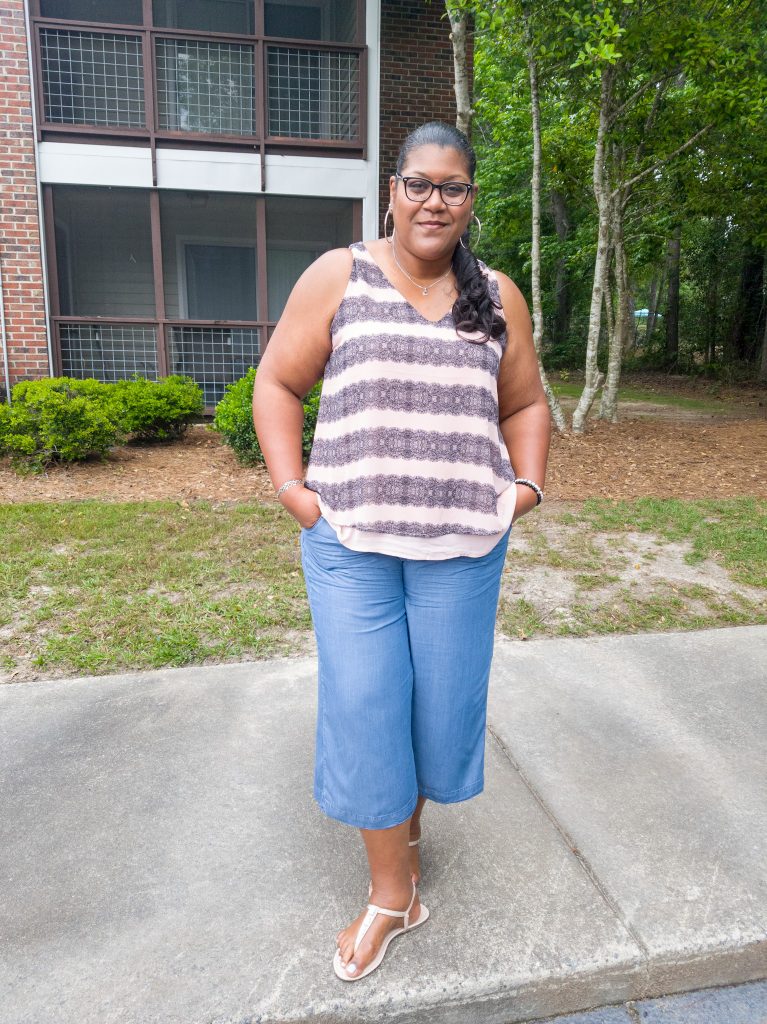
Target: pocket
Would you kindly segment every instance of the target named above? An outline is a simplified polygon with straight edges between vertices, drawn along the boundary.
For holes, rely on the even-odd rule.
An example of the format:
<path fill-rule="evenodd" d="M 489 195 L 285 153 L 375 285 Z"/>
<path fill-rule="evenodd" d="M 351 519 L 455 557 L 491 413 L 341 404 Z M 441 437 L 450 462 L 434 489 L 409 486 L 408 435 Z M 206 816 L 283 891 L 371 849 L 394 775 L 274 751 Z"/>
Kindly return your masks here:
<path fill-rule="evenodd" d="M 320 515 L 313 525 L 307 528 L 303 527 L 301 528 L 304 533 L 309 533 L 314 531 L 318 526 L 324 517 Z"/>

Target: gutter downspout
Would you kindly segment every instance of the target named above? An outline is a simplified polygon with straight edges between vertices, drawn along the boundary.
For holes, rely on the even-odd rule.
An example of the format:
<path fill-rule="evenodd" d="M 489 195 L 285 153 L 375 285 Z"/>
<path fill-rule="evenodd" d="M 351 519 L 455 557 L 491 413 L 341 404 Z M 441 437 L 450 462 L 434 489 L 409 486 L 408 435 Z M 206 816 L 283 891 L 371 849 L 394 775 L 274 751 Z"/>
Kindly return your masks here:
<path fill-rule="evenodd" d="M 6 397 L 6 401 L 10 406 L 11 402 L 11 394 L 7 342 L 2 271 L 2 257 L 0 254 L 0 340 L 2 344 Z"/>
<path fill-rule="evenodd" d="M 31 100 L 31 113 L 33 132 L 33 139 L 38 220 L 38 227 L 40 242 L 41 272 L 43 288 L 44 313 L 48 360 L 48 374 L 53 377 L 54 369 L 53 350 L 50 326 L 50 302 L 46 245 L 44 225 L 42 188 L 39 171 L 40 165 L 38 143 L 38 131 L 35 90 L 35 84 L 31 29 L 29 17 L 29 0 L 25 0 L 23 5 L 24 9 L 25 27 Z"/>

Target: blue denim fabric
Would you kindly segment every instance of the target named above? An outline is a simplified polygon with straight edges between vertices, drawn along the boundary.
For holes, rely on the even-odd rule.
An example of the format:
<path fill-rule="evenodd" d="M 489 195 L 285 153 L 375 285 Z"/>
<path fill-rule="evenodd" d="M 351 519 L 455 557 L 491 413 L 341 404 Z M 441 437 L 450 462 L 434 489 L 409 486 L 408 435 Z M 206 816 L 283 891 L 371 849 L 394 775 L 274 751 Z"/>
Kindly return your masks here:
<path fill-rule="evenodd" d="M 420 794 L 441 803 L 463 801 L 481 792 L 484 784 L 484 742 L 488 685 L 501 576 L 510 530 L 486 556 L 432 560 L 404 559 L 379 553 L 354 551 L 344 546 L 323 516 L 310 528 L 301 530 L 302 562 L 318 649 L 319 684 L 313 796 L 326 814 L 349 825 L 369 829 L 389 828 L 410 818 Z"/>

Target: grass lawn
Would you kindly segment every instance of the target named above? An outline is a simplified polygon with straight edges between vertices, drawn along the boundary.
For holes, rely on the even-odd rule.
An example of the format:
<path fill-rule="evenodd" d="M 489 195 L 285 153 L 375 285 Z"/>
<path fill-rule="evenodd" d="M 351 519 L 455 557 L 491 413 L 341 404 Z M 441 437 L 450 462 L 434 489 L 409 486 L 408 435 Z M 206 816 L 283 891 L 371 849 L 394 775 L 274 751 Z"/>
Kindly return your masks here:
<path fill-rule="evenodd" d="M 737 401 L 713 398 L 698 398 L 668 393 L 660 393 L 653 390 L 627 386 L 618 388 L 619 402 L 643 402 L 674 407 L 684 410 L 712 413 L 723 413 L 732 412 L 738 405 Z M 557 397 L 562 398 L 579 399 L 583 388 L 582 383 L 558 381 L 552 383 L 552 388 Z"/>
<path fill-rule="evenodd" d="M 0 568 L 0 635 L 3 639 L 0 667 L 5 678 L 20 679 L 63 674 L 81 675 L 288 654 L 307 649 L 311 624 L 302 578 L 297 524 L 279 507 L 264 504 L 161 501 L 123 503 L 75 502 L 0 505 L 0 524 L 5 540 Z M 514 526 L 497 625 L 510 636 L 575 635 L 767 622 L 767 500 L 690 501 L 641 499 L 631 502 L 593 501 L 535 512 Z"/>

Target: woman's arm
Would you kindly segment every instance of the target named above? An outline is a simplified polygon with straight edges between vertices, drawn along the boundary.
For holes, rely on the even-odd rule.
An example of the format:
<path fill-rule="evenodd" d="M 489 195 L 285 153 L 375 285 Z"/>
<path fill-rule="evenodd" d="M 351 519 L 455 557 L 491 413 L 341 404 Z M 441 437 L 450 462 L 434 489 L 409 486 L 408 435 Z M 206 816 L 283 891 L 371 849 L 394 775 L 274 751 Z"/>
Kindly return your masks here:
<path fill-rule="evenodd" d="M 352 255 L 349 249 L 336 249 L 323 254 L 299 277 L 259 364 L 253 392 L 253 422 L 273 485 L 278 489 L 286 480 L 303 478 L 302 440 L 303 416 L 302 400 L 322 375 L 331 351 L 330 325 L 345 292 L 351 268 Z M 316 493 L 299 484 L 286 490 L 279 499 L 302 526 L 310 526 L 317 520 L 319 507 Z"/>
<path fill-rule="evenodd" d="M 516 476 L 528 478 L 544 488 L 551 433 L 550 414 L 541 382 L 533 340 L 532 326 L 526 301 L 517 287 L 506 275 L 498 272 L 500 295 L 507 324 L 508 342 L 501 363 L 498 381 L 500 429 Z M 514 519 L 518 518 L 536 505 L 536 493 L 526 485 L 518 485 Z"/>

